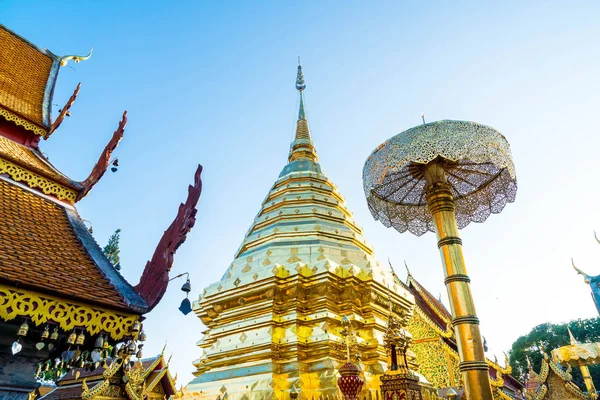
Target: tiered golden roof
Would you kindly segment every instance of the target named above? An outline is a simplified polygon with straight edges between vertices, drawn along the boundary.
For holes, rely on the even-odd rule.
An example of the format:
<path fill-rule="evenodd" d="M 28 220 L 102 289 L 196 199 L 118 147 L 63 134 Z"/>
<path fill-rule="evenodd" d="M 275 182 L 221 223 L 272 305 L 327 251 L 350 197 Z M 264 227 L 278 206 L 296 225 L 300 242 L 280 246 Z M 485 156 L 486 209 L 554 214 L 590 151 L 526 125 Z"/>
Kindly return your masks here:
<path fill-rule="evenodd" d="M 295 385 L 306 397 L 337 394 L 336 371 L 345 361 L 346 356 L 340 331 L 342 315 L 347 315 L 356 334 L 355 354 L 362 353 L 361 366 L 366 378 L 365 391 L 378 388 L 378 377 L 385 370 L 386 354 L 383 344 L 389 305 L 389 284 L 395 314 L 409 314 L 413 304 L 412 296 L 402 287 L 394 284 L 389 270 L 378 263 L 337 188 L 323 172 L 317 159 L 301 100 L 296 136 L 290 147 L 289 160 L 266 197 L 232 263 L 221 280 L 207 287 L 193 309 L 208 328 L 199 344 L 203 351 L 202 357 L 196 362 L 196 378 L 186 388 L 195 398 L 212 398 L 226 394 L 230 400 L 245 396 L 258 399 L 289 391 Z"/>

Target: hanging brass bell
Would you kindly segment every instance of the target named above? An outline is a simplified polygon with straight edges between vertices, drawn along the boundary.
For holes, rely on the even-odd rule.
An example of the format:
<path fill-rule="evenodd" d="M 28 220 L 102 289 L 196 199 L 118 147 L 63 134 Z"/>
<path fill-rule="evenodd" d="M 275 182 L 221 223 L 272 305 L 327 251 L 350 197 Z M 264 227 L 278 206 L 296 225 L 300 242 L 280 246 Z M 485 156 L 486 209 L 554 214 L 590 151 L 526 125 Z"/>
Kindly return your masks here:
<path fill-rule="evenodd" d="M 107 336 L 103 336 L 103 344 L 102 348 L 106 350 L 107 349 L 109 348 L 109 343 L 108 338 Z"/>
<path fill-rule="evenodd" d="M 137 320 L 133 322 L 132 329 L 131 327 L 132 332 L 139 332 L 141 328 L 141 323 Z"/>
<path fill-rule="evenodd" d="M 55 327 L 51 335 L 50 336 L 50 340 L 54 341 L 58 339 L 59 334 L 58 330 L 58 326 L 56 327 Z"/>
<path fill-rule="evenodd" d="M 146 331 L 142 331 L 139 336 L 139 340 L 143 342 L 147 340 L 147 336 L 145 332 Z"/>
<path fill-rule="evenodd" d="M 50 334 L 49 330 L 49 326 L 47 324 L 44 329 L 44 330 L 41 335 L 41 339 L 46 339 L 48 338 Z"/>
<path fill-rule="evenodd" d="M 26 321 L 21 324 L 17 333 L 17 336 L 26 336 L 28 332 L 29 328 L 27 321 Z"/>
<path fill-rule="evenodd" d="M 75 344 L 80 345 L 84 344 L 85 338 L 85 334 L 84 336 L 83 329 L 80 334 L 77 336 Z"/>
<path fill-rule="evenodd" d="M 127 352 L 130 356 L 131 355 L 135 354 L 137 349 L 136 345 L 134 341 L 131 341 L 127 346 Z"/>
<path fill-rule="evenodd" d="M 104 339 L 102 335 L 99 335 L 96 340 L 94 346 L 95 349 L 102 349 L 104 345 Z"/>
<path fill-rule="evenodd" d="M 74 344 L 77 338 L 77 333 L 76 335 L 75 331 L 72 331 L 69 335 L 66 342 L 69 344 Z"/>

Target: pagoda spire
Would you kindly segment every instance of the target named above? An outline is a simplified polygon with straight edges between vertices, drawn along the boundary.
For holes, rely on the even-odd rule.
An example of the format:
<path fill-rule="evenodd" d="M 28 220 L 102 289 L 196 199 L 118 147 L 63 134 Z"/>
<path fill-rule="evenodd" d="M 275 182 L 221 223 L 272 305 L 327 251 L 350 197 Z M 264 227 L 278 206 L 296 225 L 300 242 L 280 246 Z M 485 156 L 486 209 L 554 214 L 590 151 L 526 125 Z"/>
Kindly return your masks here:
<path fill-rule="evenodd" d="M 317 163 L 318 160 L 316 153 L 310 134 L 308 123 L 306 117 L 303 97 L 303 93 L 306 87 L 303 75 L 302 67 L 300 63 L 300 59 L 298 59 L 297 76 L 295 86 L 299 93 L 300 98 L 297 125 L 294 140 L 291 145 L 289 157 L 288 159 L 290 163 L 298 159 L 307 159 Z"/>

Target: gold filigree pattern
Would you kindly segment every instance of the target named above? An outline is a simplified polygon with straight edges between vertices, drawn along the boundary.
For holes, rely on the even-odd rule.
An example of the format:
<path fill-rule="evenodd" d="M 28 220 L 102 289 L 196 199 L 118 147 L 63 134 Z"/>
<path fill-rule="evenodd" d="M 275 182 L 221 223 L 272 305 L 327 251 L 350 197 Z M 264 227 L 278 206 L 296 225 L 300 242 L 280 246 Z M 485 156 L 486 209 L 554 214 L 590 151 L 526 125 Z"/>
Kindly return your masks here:
<path fill-rule="evenodd" d="M 109 388 L 110 384 L 110 380 L 106 379 L 96 385 L 90 390 L 89 390 L 84 378 L 82 385 L 83 390 L 81 396 L 82 400 L 91 400 L 98 396 L 102 395 L 105 390 Z"/>
<path fill-rule="evenodd" d="M 40 127 L 33 123 L 4 108 L 0 107 L 0 116 L 7 120 L 12 122 L 38 135 L 42 136 L 46 136 L 48 130 Z"/>
<path fill-rule="evenodd" d="M 0 174 L 7 173 L 13 180 L 18 181 L 25 182 L 29 187 L 41 189 L 44 194 L 57 196 L 56 197 L 61 200 L 66 200 L 72 203 L 74 202 L 77 196 L 76 192 L 41 176 L 4 159 L 0 158 Z"/>
<path fill-rule="evenodd" d="M 501 133 L 490 127 L 475 122 L 443 120 L 418 126 L 396 135 L 378 147 L 368 158 L 363 169 L 364 190 L 370 210 L 374 218 L 388 227 L 392 226 L 400 232 L 408 231 L 418 236 L 428 231 L 434 232 L 434 224 L 426 208 L 425 192 L 426 180 L 423 175 L 422 166 L 438 158 L 444 160 L 443 166 L 454 197 L 458 229 L 463 228 L 471 222 L 482 222 L 492 213 L 499 213 L 507 203 L 515 200 L 517 188 L 516 175 L 509 144 Z"/>
<path fill-rule="evenodd" d="M 75 328 L 85 328 L 89 334 L 93 335 L 102 331 L 108 333 L 113 339 L 118 340 L 129 334 L 131 325 L 140 317 L 133 315 L 121 314 L 98 307 L 94 307 L 71 301 L 67 302 L 61 299 L 20 289 L 19 290 L 0 284 L 0 318 L 8 321 L 18 317 L 29 317 L 37 326 L 50 321 L 57 323 L 65 331 Z"/>

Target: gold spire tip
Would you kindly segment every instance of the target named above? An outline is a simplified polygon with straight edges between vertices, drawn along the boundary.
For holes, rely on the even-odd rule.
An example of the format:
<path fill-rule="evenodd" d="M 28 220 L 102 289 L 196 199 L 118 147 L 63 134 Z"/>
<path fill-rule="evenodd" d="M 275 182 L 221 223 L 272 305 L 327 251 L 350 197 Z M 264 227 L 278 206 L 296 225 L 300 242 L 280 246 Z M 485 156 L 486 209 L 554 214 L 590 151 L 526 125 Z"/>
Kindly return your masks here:
<path fill-rule="evenodd" d="M 296 82 L 296 89 L 300 91 L 301 93 L 306 87 L 306 86 L 303 75 L 302 67 L 300 63 L 300 57 L 298 57 L 297 77 Z"/>
<path fill-rule="evenodd" d="M 567 327 L 568 332 L 570 340 L 570 344 L 573 345 L 578 344 L 578 342 L 574 337 L 569 327 Z"/>

